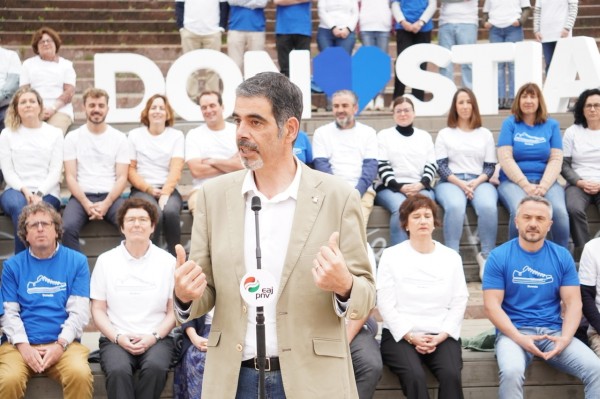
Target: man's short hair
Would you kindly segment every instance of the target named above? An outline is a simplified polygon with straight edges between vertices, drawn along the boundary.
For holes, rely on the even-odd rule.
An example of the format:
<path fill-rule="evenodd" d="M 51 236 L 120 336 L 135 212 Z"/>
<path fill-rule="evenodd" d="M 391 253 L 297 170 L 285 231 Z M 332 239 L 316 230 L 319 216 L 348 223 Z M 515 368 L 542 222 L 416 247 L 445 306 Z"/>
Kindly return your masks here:
<path fill-rule="evenodd" d="M 516 213 L 518 216 L 522 205 L 527 202 L 533 202 L 542 203 L 546 205 L 549 209 L 550 219 L 552 219 L 553 213 L 553 208 L 551 202 L 547 199 L 541 196 L 538 196 L 533 195 L 529 196 L 526 196 L 520 200 L 520 201 L 517 207 L 517 211 Z"/>
<path fill-rule="evenodd" d="M 101 97 L 105 97 L 108 104 L 109 97 L 108 93 L 104 90 L 100 88 L 91 87 L 91 88 L 86 89 L 83 94 L 83 104 L 85 105 L 87 98 L 92 98 L 96 99 Z"/>
<path fill-rule="evenodd" d="M 200 101 L 202 97 L 209 95 L 215 95 L 217 98 L 218 104 L 221 106 L 223 106 L 223 102 L 221 93 L 217 91 L 211 90 L 207 90 L 202 92 L 198 95 L 197 100 L 197 101 L 200 106 Z"/>
<path fill-rule="evenodd" d="M 257 74 L 253 77 L 246 80 L 239 85 L 236 90 L 236 96 L 245 98 L 254 97 L 263 97 L 271 103 L 272 108 L 272 112 L 281 136 L 283 131 L 283 127 L 285 123 L 289 118 L 294 117 L 300 122 L 303 110 L 302 95 L 301 90 L 283 74 L 276 72 L 265 72 Z"/>
<path fill-rule="evenodd" d="M 18 220 L 18 238 L 24 243 L 27 248 L 31 245 L 26 241 L 27 235 L 27 221 L 28 217 L 37 213 L 43 213 L 50 216 L 54 225 L 57 237 L 57 241 L 61 241 L 63 232 L 61 215 L 49 204 L 42 201 L 35 204 L 28 205 L 23 208 Z"/>
<path fill-rule="evenodd" d="M 133 197 L 126 199 L 120 207 L 117 213 L 117 219 L 120 230 L 124 227 L 124 222 L 125 216 L 128 210 L 133 209 L 142 209 L 146 211 L 150 217 L 151 225 L 155 227 L 158 221 L 158 213 L 156 207 L 151 203 L 145 199 Z M 155 232 L 155 234 L 160 234 L 160 232 Z"/>
<path fill-rule="evenodd" d="M 336 97 L 337 96 L 343 95 L 347 95 L 351 97 L 353 100 L 354 105 L 358 104 L 358 97 L 354 91 L 346 89 L 341 89 L 343 90 L 339 90 L 333 93 L 332 98 L 332 99 Z"/>

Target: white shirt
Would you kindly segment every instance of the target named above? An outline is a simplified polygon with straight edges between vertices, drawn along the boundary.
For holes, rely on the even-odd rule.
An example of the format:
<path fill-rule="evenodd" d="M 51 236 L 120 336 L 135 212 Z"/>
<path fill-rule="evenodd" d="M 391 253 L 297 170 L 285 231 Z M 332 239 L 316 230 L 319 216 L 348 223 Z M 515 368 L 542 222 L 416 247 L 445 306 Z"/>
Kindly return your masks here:
<path fill-rule="evenodd" d="M 215 158 L 216 159 L 229 159 L 238 152 L 236 141 L 236 125 L 225 121 L 225 129 L 217 131 L 209 129 L 206 124 L 200 126 L 189 131 L 185 138 L 185 161 L 188 162 L 193 159 Z M 207 179 L 198 179 L 194 178 L 193 183 L 194 189 L 198 189 Z"/>
<path fill-rule="evenodd" d="M 18 191 L 25 186 L 33 193 L 40 191 L 45 195 L 49 194 L 60 199 L 59 183 L 61 176 L 63 161 L 63 135 L 62 130 L 43 122 L 40 128 L 31 129 L 21 126 L 15 131 L 5 127 L 0 136 L 0 161 L 7 187 Z"/>
<path fill-rule="evenodd" d="M 360 28 L 362 32 L 372 31 L 377 32 L 390 32 L 392 23 L 392 17 L 390 5 L 390 0 L 362 0 L 359 15 Z"/>
<path fill-rule="evenodd" d="M 107 302 L 107 314 L 111 323 L 118 333 L 125 334 L 129 333 L 148 334 L 154 333 L 167 314 L 167 303 L 172 298 L 174 286 L 174 280 L 175 258 L 167 252 L 149 242 L 149 248 L 145 255 L 138 259 L 131 256 L 122 242 L 119 246 L 101 254 L 98 258 L 91 277 L 90 288 L 90 298 Z"/>
<path fill-rule="evenodd" d="M 254 212 L 251 208 L 252 197 L 256 195 L 260 197 L 262 208 L 259 213 L 260 233 L 260 242 L 262 257 L 262 269 L 269 271 L 276 282 L 280 281 L 287 252 L 296 206 L 297 197 L 301 176 L 300 162 L 296 160 L 297 168 L 293 181 L 287 189 L 270 199 L 266 198 L 256 187 L 253 172 L 248 171 L 243 182 L 241 195 L 245 197 L 244 250 L 244 256 L 246 271 L 256 270 L 256 245 L 255 220 Z M 277 301 L 274 301 L 264 307 L 265 321 L 266 357 L 278 356 L 278 345 L 276 323 L 276 311 Z M 249 306 L 247 316 L 247 325 L 244 347 L 242 356 L 243 360 L 253 358 L 257 355 L 256 338 L 256 308 Z"/>
<path fill-rule="evenodd" d="M 5 84 L 7 75 L 12 74 L 19 76 L 21 72 L 21 63 L 18 55 L 15 51 L 7 49 L 0 47 L 0 90 Z"/>
<path fill-rule="evenodd" d="M 473 24 L 478 25 L 478 0 L 448 1 L 442 0 L 439 13 L 439 26 L 446 24 Z"/>
<path fill-rule="evenodd" d="M 571 166 L 576 173 L 584 180 L 590 180 L 600 182 L 600 130 L 591 130 L 588 128 L 584 128 L 580 125 L 572 125 L 564 131 L 563 142 L 563 156 L 572 158 Z"/>
<path fill-rule="evenodd" d="M 184 137 L 182 132 L 168 126 L 160 135 L 153 135 L 149 132 L 147 127 L 143 126 L 135 129 L 129 132 L 128 137 L 130 155 L 130 159 L 137 161 L 137 171 L 142 178 L 149 184 L 155 187 L 162 187 L 165 183 L 168 177 L 170 164 L 172 158 L 179 158 L 184 159 Z"/>
<path fill-rule="evenodd" d="M 377 278 L 377 306 L 383 320 L 383 327 L 388 329 L 396 341 L 400 341 L 406 333 L 436 333 L 445 332 L 455 339 L 459 338 L 460 332 L 468 297 L 468 293 L 461 258 L 458 253 L 434 240 L 435 248 L 432 253 L 422 254 L 414 250 L 409 240 L 383 250 L 380 260 Z"/>
<path fill-rule="evenodd" d="M 84 193 L 109 193 L 116 182 L 116 164 L 130 164 L 127 137 L 121 132 L 108 125 L 103 133 L 97 134 L 89 132 L 86 123 L 70 133 L 65 137 L 64 156 L 64 161 L 77 160 L 77 182 Z"/>
<path fill-rule="evenodd" d="M 438 133 L 435 144 L 436 160 L 447 158 L 449 162 L 448 166 L 453 173 L 463 173 L 479 175 L 483 172 L 483 166 L 484 162 L 491 163 L 497 163 L 496 151 L 494 139 L 492 133 L 487 129 L 482 127 L 469 132 L 465 132 L 458 128 L 450 128 L 448 127 L 443 129 Z"/>
<path fill-rule="evenodd" d="M 414 128 L 414 133 L 408 137 L 404 136 L 397 131 L 395 127 L 381 130 L 377 135 L 378 145 L 378 157 L 379 161 L 388 161 L 394 172 L 394 178 L 399 183 L 411 183 L 420 182 L 424 172 L 425 164 L 436 164 L 433 141 L 430 134 L 422 129 Z"/>
<path fill-rule="evenodd" d="M 577 4 L 579 0 L 536 0 L 535 6 L 540 8 L 540 32 L 542 35 L 542 42 L 553 42 L 558 41 L 561 37 L 562 31 L 567 24 L 567 20 L 569 16 L 569 4 Z M 569 32 L 568 38 L 572 36 L 572 28 Z"/>
<path fill-rule="evenodd" d="M 329 160 L 334 175 L 341 178 L 351 185 L 351 187 L 356 187 L 362 172 L 363 160 L 368 159 L 377 159 L 377 137 L 374 129 L 359 122 L 355 122 L 355 126 L 350 129 L 339 129 L 334 121 L 316 129 L 313 138 L 313 159 L 318 158 L 325 158 Z"/>
<path fill-rule="evenodd" d="M 522 12 L 522 8 L 531 7 L 530 0 L 485 0 L 483 11 L 488 13 L 490 23 L 494 26 L 500 28 L 506 28 L 521 17 Z"/>
<path fill-rule="evenodd" d="M 335 26 L 340 27 L 347 27 L 352 31 L 354 31 L 358 22 L 358 0 L 319 0 L 317 3 L 319 22 L 319 28 L 331 29 Z"/>
<path fill-rule="evenodd" d="M 76 74 L 72 62 L 61 57 L 58 57 L 58 62 L 48 61 L 42 60 L 39 56 L 35 56 L 24 61 L 22 71 L 20 78 L 20 86 L 29 84 L 39 93 L 43 100 L 44 107 L 51 107 L 64 90 L 64 84 L 69 84 L 76 87 Z M 72 120 L 74 117 L 72 103 L 68 103 L 57 111 L 69 115 Z"/>
<path fill-rule="evenodd" d="M 220 19 L 220 0 L 177 0 L 184 2 L 184 18 L 183 22 L 184 28 L 197 35 L 207 35 L 222 31 L 222 29 L 219 25 Z"/>

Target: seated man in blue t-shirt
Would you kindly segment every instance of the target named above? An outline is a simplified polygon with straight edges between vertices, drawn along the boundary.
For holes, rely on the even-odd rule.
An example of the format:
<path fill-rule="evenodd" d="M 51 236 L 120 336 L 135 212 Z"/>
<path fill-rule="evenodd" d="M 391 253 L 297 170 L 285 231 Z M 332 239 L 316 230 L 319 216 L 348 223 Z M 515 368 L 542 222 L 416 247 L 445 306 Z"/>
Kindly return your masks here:
<path fill-rule="evenodd" d="M 44 373 L 61 384 L 65 398 L 78 399 L 92 398 L 93 379 L 87 358 L 90 350 L 78 342 L 89 319 L 90 275 L 86 256 L 59 244 L 62 233 L 62 224 L 60 215 L 48 203 L 40 202 L 25 207 L 20 216 L 18 226 L 19 237 L 28 248 L 4 262 L 1 279 L 4 314 L 0 320 L 4 334 L 0 348 L 0 398 L 23 398 L 28 378 L 35 374 Z"/>
<path fill-rule="evenodd" d="M 566 249 L 545 239 L 552 224 L 552 206 L 547 199 L 537 196 L 527 196 L 519 202 L 515 219 L 518 236 L 493 250 L 488 258 L 483 276 L 484 304 L 487 316 L 497 329 L 496 350 L 500 378 L 499 399 L 515 399 L 523 397 L 523 385 L 526 368 L 535 355 L 562 371 L 580 378 L 584 382 L 586 398 L 600 398 L 600 360 L 591 349 L 574 337 L 582 316 L 582 304 L 577 273 L 573 259 Z M 561 300 L 565 308 L 564 314 L 561 319 Z"/>

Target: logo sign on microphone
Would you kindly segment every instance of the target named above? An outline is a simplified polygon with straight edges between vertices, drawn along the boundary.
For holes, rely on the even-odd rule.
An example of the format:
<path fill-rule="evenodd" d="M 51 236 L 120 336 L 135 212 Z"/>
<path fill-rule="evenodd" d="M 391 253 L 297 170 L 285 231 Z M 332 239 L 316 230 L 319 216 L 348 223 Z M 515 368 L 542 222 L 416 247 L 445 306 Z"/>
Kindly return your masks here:
<path fill-rule="evenodd" d="M 258 307 L 267 305 L 275 299 L 277 295 L 275 281 L 272 275 L 265 270 L 259 269 L 246 273 L 242 279 L 240 286 L 240 293 L 245 302 L 252 306 Z"/>

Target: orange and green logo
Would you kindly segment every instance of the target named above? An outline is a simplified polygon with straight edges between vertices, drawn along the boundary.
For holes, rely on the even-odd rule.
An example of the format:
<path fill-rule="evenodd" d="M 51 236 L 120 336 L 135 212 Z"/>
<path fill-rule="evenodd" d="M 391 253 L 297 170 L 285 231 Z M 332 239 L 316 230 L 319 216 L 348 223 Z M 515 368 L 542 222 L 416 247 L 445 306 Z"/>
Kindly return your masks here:
<path fill-rule="evenodd" d="M 244 287 L 248 292 L 253 293 L 257 292 L 260 288 L 260 283 L 255 277 L 249 276 L 244 282 Z"/>

